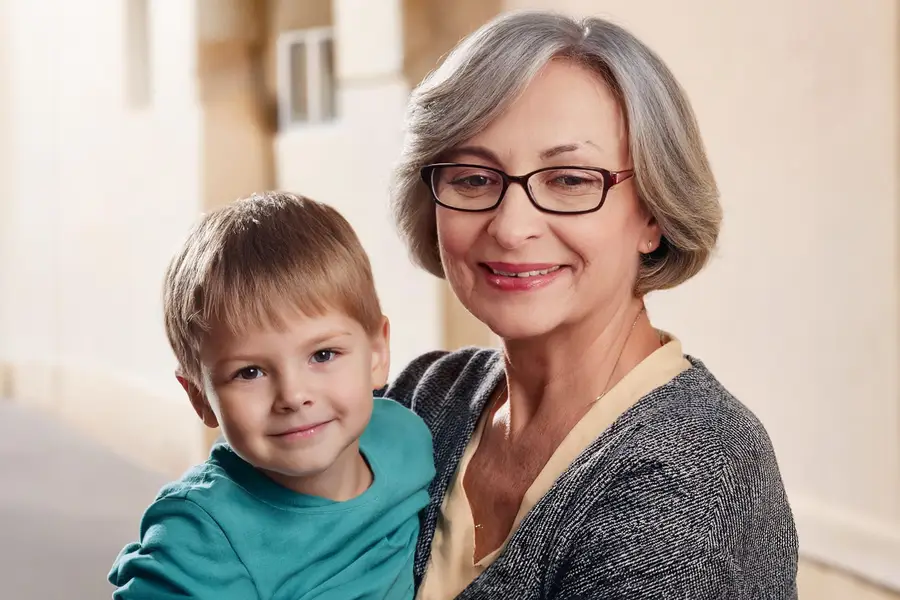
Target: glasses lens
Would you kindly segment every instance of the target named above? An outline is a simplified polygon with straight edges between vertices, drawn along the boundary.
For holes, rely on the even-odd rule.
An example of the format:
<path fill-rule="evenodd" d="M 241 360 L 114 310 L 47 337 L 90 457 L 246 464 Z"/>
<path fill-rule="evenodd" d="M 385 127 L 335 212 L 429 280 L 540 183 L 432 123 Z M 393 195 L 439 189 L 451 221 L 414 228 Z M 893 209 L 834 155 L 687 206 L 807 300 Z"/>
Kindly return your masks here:
<path fill-rule="evenodd" d="M 532 176 L 529 181 L 530 190 L 535 202 L 545 209 L 561 212 L 575 212 L 591 210 L 599 206 L 603 198 L 605 184 L 602 174 L 596 171 L 572 168 L 542 171 Z"/>
<path fill-rule="evenodd" d="M 481 210 L 492 207 L 496 203 L 502 192 L 503 186 L 503 180 L 500 174 L 492 170 L 481 167 L 453 165 L 455 166 L 437 167 L 432 172 L 432 187 L 436 196 L 440 203 L 450 207 L 462 210 Z"/>

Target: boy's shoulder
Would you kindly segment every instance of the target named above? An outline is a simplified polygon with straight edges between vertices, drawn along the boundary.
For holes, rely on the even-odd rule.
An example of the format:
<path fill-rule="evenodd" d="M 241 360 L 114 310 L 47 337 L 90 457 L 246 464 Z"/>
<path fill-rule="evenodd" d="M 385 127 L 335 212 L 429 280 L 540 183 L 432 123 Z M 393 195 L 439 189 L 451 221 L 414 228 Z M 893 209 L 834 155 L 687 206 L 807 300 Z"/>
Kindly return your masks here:
<path fill-rule="evenodd" d="M 163 486 L 156 497 L 155 501 L 168 500 L 187 500 L 199 505 L 205 509 L 220 502 L 233 501 L 235 495 L 244 495 L 242 488 L 236 481 L 226 466 L 232 459 L 233 452 L 225 443 L 218 443 L 212 448 L 209 458 L 205 461 L 189 469 L 178 479 Z"/>
<path fill-rule="evenodd" d="M 429 482 L 433 475 L 433 448 L 431 432 L 422 419 L 409 409 L 389 398 L 377 397 L 374 401 L 373 411 L 369 424 L 360 439 L 360 447 L 369 460 L 376 460 L 381 468 L 392 474 L 390 478 L 401 477 Z"/>
<path fill-rule="evenodd" d="M 422 419 L 411 410 L 389 397 L 375 397 L 372 414 L 369 424 L 362 436 L 361 441 L 371 443 L 380 441 L 409 448 L 422 447 L 430 448 L 432 443 L 430 431 Z"/>

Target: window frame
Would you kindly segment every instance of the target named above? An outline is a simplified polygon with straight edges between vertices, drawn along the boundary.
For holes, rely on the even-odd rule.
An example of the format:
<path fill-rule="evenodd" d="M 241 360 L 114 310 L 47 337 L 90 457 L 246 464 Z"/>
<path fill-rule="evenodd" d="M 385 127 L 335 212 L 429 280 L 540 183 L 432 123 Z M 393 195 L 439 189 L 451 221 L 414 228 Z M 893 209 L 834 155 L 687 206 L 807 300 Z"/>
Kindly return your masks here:
<path fill-rule="evenodd" d="M 283 32 L 277 38 L 277 84 L 278 120 L 280 131 L 331 122 L 337 118 L 336 93 L 336 78 L 334 72 L 329 75 L 323 67 L 323 49 L 327 41 L 331 42 L 333 53 L 336 46 L 333 27 L 317 27 Z M 291 50 L 298 44 L 305 45 L 307 114 L 304 120 L 295 119 L 292 108 L 295 85 L 292 78 Z M 325 85 L 331 85 L 335 104 L 332 114 L 328 114 L 323 102 L 324 90 Z M 333 59 L 332 66 L 337 63 Z"/>

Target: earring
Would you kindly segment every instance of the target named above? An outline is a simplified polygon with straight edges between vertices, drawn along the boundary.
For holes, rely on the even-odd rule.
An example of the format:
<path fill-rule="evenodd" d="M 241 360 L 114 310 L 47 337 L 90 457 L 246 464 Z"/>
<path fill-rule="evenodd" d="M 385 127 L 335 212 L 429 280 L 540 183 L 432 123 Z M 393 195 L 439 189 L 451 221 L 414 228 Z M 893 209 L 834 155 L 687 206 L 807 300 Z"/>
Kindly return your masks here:
<path fill-rule="evenodd" d="M 648 240 L 647 245 L 647 252 L 649 253 L 653 251 L 653 242 L 652 240 Z"/>

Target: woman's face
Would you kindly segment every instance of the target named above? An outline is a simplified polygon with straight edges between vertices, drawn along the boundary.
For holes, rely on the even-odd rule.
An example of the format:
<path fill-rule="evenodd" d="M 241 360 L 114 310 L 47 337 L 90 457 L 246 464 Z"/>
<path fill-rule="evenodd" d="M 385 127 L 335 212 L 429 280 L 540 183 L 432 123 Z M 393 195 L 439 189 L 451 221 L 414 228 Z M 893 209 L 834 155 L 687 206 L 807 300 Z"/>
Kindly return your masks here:
<path fill-rule="evenodd" d="M 536 209 L 520 185 L 511 184 L 498 208 L 487 212 L 462 212 L 437 206 L 437 227 L 441 256 L 448 281 L 464 306 L 498 335 L 507 340 L 530 338 L 584 323 L 588 316 L 610 310 L 631 299 L 641 253 L 658 246 L 658 227 L 638 201 L 633 178 L 611 187 L 600 211 L 576 215 L 549 214 Z M 565 60 L 552 60 L 505 113 L 484 130 L 444 157 L 447 162 L 481 165 L 502 170 L 511 175 L 522 175 L 544 167 L 578 166 L 603 168 L 614 172 L 633 168 L 628 151 L 628 131 L 620 105 L 602 80 L 585 68 Z"/>

